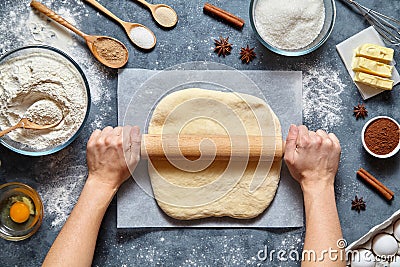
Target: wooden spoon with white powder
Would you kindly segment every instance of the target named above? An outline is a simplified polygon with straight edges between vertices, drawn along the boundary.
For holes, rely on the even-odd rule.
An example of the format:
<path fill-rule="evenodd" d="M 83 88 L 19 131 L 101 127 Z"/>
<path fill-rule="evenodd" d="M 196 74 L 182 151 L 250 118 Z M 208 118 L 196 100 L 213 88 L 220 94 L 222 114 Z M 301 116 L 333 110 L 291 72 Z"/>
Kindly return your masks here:
<path fill-rule="evenodd" d="M 74 32 L 80 36 L 85 39 L 88 47 L 96 59 L 106 66 L 112 68 L 119 68 L 123 66 L 127 63 L 129 55 L 128 50 L 123 43 L 116 39 L 107 36 L 103 36 L 89 35 L 79 30 L 49 8 L 41 3 L 34 0 L 32 0 L 30 5 L 39 11 L 60 24 Z"/>
<path fill-rule="evenodd" d="M 19 128 L 32 129 L 39 130 L 52 128 L 58 125 L 63 119 L 63 115 L 61 110 L 56 103 L 50 100 L 46 99 L 42 99 L 32 104 L 27 110 L 23 117 L 17 124 L 11 127 L 0 132 L 0 137 L 1 137 L 15 129 Z"/>

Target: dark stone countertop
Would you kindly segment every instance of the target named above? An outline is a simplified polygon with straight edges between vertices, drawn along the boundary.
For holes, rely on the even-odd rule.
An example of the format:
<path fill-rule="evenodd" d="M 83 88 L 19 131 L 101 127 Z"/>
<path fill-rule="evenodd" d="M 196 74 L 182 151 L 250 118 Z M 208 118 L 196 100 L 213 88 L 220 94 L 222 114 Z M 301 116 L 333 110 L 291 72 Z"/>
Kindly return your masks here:
<path fill-rule="evenodd" d="M 379 177 L 381 181 L 398 194 L 400 190 L 399 179 L 399 154 L 388 160 L 377 160 L 368 155 L 361 146 L 360 133 L 365 121 L 355 119 L 352 115 L 353 105 L 363 102 L 335 49 L 335 45 L 369 26 L 365 20 L 341 2 L 337 1 L 337 20 L 331 36 L 323 46 L 311 54 L 300 57 L 286 57 L 277 55 L 264 48 L 256 39 L 251 29 L 248 14 L 249 1 L 212 0 L 211 2 L 245 19 L 246 23 L 241 32 L 203 14 L 201 1 L 164 1 L 176 9 L 179 16 L 179 24 L 173 30 L 163 30 L 157 27 L 146 9 L 131 0 L 110 1 L 98 0 L 124 20 L 140 22 L 151 28 L 157 36 L 158 43 L 155 49 L 149 52 L 138 51 L 130 43 L 121 27 L 90 6 L 79 0 L 42 1 L 70 19 L 84 32 L 113 36 L 124 42 L 129 48 L 130 58 L 126 67 L 155 69 L 160 70 L 180 63 L 203 60 L 222 63 L 238 69 L 285 70 L 303 71 L 304 84 L 303 109 L 304 123 L 313 129 L 322 127 L 337 134 L 342 144 L 342 159 L 336 183 L 337 205 L 345 239 L 350 243 L 362 236 L 372 227 L 386 219 L 400 207 L 396 197 L 390 204 L 356 178 L 355 172 L 359 167 L 363 167 Z M 45 214 L 42 226 L 34 236 L 24 241 L 12 242 L 1 240 L 0 266 L 39 266 L 77 199 L 86 177 L 85 156 L 85 145 L 93 129 L 117 124 L 116 103 L 117 71 L 105 68 L 93 60 L 88 54 L 83 41 L 75 38 L 75 47 L 66 49 L 66 43 L 57 44 L 81 65 L 89 80 L 93 98 L 89 119 L 79 137 L 67 148 L 53 155 L 33 158 L 16 154 L 0 146 L 0 183 L 15 181 L 27 183 L 38 190 L 44 200 Z M 187 229 L 116 230 L 116 201 L 114 200 L 106 213 L 99 235 L 93 265 L 100 266 L 301 266 L 297 261 L 278 261 L 275 253 L 272 262 L 257 259 L 257 252 L 267 246 L 268 250 L 301 251 L 304 237 L 304 229 Z M 4 0 L 0 2 L 0 54 L 21 46 L 33 43 L 54 44 L 36 38 L 29 1 Z M 400 104 L 399 85 L 391 92 L 386 92 L 365 102 L 371 118 L 378 115 L 388 115 L 400 121 L 399 108 Z M 392 16 L 398 16 L 400 9 L 400 1 L 363 0 L 364 5 Z M 228 36 L 234 45 L 231 56 L 218 58 L 213 52 L 213 38 Z M 248 65 L 242 64 L 238 57 L 239 48 L 248 44 L 256 47 L 257 58 Z M 356 193 L 367 201 L 367 210 L 359 214 L 349 209 Z M 395 59 L 400 62 L 398 48 L 395 53 Z"/>

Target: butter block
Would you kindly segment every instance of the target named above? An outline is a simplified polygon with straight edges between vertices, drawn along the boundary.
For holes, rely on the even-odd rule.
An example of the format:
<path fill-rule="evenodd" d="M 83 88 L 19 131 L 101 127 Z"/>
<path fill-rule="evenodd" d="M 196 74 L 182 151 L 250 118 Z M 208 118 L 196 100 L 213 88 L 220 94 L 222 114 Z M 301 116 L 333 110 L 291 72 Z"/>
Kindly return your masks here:
<path fill-rule="evenodd" d="M 368 85 L 372 87 L 373 87 L 385 90 L 392 90 L 394 82 L 394 81 L 389 79 L 369 74 L 361 72 L 355 72 L 354 81 L 357 82 Z"/>
<path fill-rule="evenodd" d="M 364 72 L 373 75 L 375 75 L 387 78 L 391 78 L 392 74 L 393 66 L 380 62 L 368 59 L 369 58 L 359 57 L 354 57 L 352 64 L 352 70 L 356 72 Z"/>
<path fill-rule="evenodd" d="M 393 60 L 394 52 L 394 50 L 390 48 L 385 47 L 373 44 L 364 44 L 360 46 L 355 50 L 357 57 L 362 56 L 360 57 L 365 57 L 370 59 L 382 62 L 388 64 Z"/>

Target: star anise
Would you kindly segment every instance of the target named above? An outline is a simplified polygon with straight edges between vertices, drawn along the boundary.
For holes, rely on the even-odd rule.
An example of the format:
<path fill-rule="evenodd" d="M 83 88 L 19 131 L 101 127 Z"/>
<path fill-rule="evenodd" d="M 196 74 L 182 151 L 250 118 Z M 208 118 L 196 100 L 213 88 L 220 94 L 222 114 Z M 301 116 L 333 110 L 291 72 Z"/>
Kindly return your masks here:
<path fill-rule="evenodd" d="M 368 112 L 364 104 L 358 104 L 358 105 L 354 107 L 354 115 L 358 121 L 359 117 L 360 118 L 366 119 L 365 118 L 368 114 Z"/>
<path fill-rule="evenodd" d="M 219 39 L 220 40 L 214 39 L 215 45 L 216 46 L 214 50 L 218 55 L 218 56 L 222 55 L 224 57 L 229 54 L 231 53 L 232 46 L 233 45 L 228 42 L 229 38 L 230 37 L 224 38 L 220 36 Z"/>
<path fill-rule="evenodd" d="M 247 64 L 251 61 L 256 57 L 256 53 L 254 51 L 254 47 L 250 49 L 249 46 L 248 44 L 246 48 L 242 47 L 240 53 L 240 58 L 242 61 L 242 62 Z"/>
<path fill-rule="evenodd" d="M 358 197 L 357 195 L 356 195 L 354 200 L 352 200 L 352 204 L 351 208 L 352 210 L 356 210 L 359 214 L 361 210 L 365 210 L 366 208 L 366 203 L 363 199 L 363 197 L 359 198 Z"/>

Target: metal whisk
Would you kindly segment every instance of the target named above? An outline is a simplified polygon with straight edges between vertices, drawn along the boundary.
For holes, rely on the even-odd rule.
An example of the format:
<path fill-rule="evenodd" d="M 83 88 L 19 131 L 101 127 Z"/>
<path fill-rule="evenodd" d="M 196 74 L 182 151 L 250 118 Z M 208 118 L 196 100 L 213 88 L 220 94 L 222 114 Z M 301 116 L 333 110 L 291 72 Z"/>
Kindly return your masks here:
<path fill-rule="evenodd" d="M 342 0 L 356 7 L 358 10 L 375 29 L 382 37 L 387 43 L 394 45 L 400 45 L 400 20 L 385 15 L 364 6 L 352 0 Z"/>

